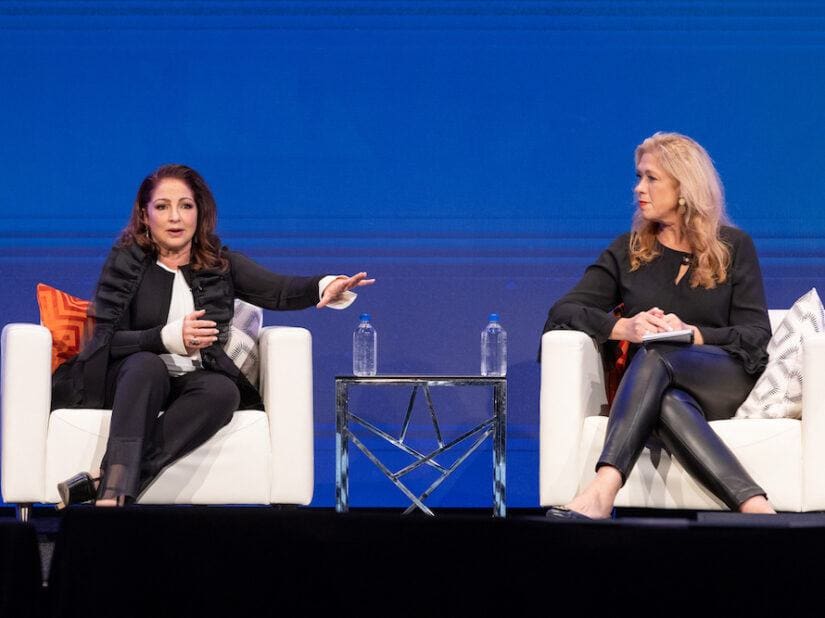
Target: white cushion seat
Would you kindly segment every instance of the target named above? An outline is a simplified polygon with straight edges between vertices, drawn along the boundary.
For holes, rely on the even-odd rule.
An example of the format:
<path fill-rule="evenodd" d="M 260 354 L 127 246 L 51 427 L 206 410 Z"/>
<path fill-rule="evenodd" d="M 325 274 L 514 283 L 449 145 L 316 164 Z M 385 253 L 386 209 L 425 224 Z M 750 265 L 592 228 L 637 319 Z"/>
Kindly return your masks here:
<path fill-rule="evenodd" d="M 203 504 L 267 504 L 270 499 L 269 493 L 271 476 L 260 472 L 271 470 L 271 460 L 268 419 L 262 410 L 243 410 L 235 413 L 231 421 L 204 445 L 179 460 L 162 473 L 163 482 L 155 482 L 141 497 L 141 503 L 169 504 L 180 503 Z M 59 409 L 50 414 L 46 450 L 45 487 L 45 502 L 50 503 L 59 501 L 56 485 L 86 467 L 89 461 L 100 461 L 105 451 L 111 417 L 111 410 L 91 409 Z"/>

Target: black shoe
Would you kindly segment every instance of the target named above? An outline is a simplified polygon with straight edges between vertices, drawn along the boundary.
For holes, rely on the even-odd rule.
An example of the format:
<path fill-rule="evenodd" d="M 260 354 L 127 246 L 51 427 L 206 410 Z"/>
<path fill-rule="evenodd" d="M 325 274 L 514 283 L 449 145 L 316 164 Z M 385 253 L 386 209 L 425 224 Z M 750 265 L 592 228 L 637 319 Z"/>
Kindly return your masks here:
<path fill-rule="evenodd" d="M 580 522 L 589 521 L 595 521 L 594 519 L 583 514 L 563 507 L 554 507 L 549 508 L 546 514 L 546 517 L 552 520 L 576 521 Z"/>
<path fill-rule="evenodd" d="M 60 510 L 72 504 L 94 501 L 97 491 L 95 484 L 95 480 L 88 472 L 81 472 L 63 482 L 58 483 L 57 487 L 61 500 L 57 505 L 57 509 Z"/>

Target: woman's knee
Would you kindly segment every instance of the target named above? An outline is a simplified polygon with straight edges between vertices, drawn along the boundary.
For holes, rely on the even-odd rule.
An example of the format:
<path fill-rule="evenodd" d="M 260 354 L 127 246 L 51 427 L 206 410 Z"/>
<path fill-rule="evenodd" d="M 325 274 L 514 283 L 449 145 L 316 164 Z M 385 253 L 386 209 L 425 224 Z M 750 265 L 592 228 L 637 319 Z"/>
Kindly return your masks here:
<path fill-rule="evenodd" d="M 641 347 L 634 357 L 629 368 L 633 368 L 635 373 L 641 374 L 645 376 L 650 376 L 655 373 L 664 373 L 670 376 L 670 369 L 665 357 L 660 351 L 655 348 L 649 348 Z"/>
<path fill-rule="evenodd" d="M 168 372 L 165 363 L 157 354 L 149 352 L 138 352 L 131 355 L 122 363 L 118 376 L 119 381 L 123 379 L 127 376 L 134 376 L 141 380 L 151 383 L 168 383 Z"/>
<path fill-rule="evenodd" d="M 220 374 L 214 374 L 214 376 L 205 390 L 205 394 L 208 398 L 210 408 L 215 411 L 215 415 L 224 417 L 228 420 L 237 409 L 240 403 L 240 392 L 238 387 L 232 379 Z"/>
<path fill-rule="evenodd" d="M 680 420 L 684 421 L 686 415 L 704 418 L 701 408 L 695 398 L 687 392 L 677 388 L 670 388 L 664 393 L 661 403 L 660 419 L 661 423 L 667 427 L 671 427 L 678 424 Z"/>

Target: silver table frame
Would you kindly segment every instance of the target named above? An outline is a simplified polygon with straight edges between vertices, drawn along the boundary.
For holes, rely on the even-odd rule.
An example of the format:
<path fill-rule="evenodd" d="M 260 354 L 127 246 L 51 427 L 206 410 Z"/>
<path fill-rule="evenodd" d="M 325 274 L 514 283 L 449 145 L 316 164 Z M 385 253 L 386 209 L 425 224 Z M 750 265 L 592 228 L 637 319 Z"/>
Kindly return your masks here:
<path fill-rule="evenodd" d="M 345 375 L 336 377 L 336 512 L 349 511 L 349 441 L 353 443 L 412 503 L 403 513 L 410 513 L 416 508 L 429 515 L 435 515 L 424 503 L 427 497 L 475 451 L 491 436 L 493 445 L 493 516 L 506 517 L 506 438 L 507 383 L 505 377 L 392 375 L 364 376 Z M 429 389 L 437 386 L 484 386 L 492 388 L 493 415 L 451 441 L 444 443 L 436 410 Z M 412 390 L 403 423 L 398 437 L 392 436 L 349 410 L 349 388 L 353 386 L 411 386 Z M 429 453 L 423 453 L 404 443 L 418 390 L 423 391 L 430 414 L 438 447 Z M 350 429 L 351 421 L 413 457 L 414 462 L 395 472 L 390 471 L 361 441 Z M 401 477 L 423 465 L 428 465 L 441 474 L 422 494 L 417 496 L 401 481 Z M 470 447 L 449 468 L 437 463 L 437 456 L 470 439 L 475 439 Z"/>

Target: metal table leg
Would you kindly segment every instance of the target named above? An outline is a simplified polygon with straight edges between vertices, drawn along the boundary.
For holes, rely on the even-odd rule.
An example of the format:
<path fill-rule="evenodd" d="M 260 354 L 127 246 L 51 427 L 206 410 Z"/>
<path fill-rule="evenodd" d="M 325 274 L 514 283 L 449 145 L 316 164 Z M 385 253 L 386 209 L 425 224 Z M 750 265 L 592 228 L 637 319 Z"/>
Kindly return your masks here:
<path fill-rule="evenodd" d="M 348 386 L 344 381 L 336 380 L 336 511 L 340 513 L 348 512 L 348 491 L 349 481 L 348 440 L 349 436 L 348 421 Z"/>
<path fill-rule="evenodd" d="M 494 386 L 493 402 L 495 421 L 494 425 L 493 448 L 494 465 L 493 478 L 494 516 L 499 517 L 506 517 L 506 434 L 507 386 L 505 380 Z"/>

